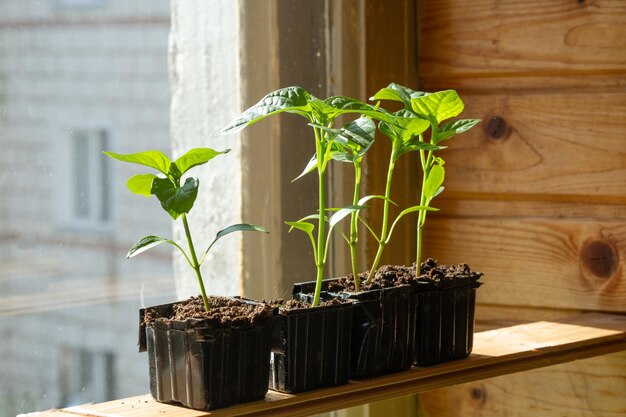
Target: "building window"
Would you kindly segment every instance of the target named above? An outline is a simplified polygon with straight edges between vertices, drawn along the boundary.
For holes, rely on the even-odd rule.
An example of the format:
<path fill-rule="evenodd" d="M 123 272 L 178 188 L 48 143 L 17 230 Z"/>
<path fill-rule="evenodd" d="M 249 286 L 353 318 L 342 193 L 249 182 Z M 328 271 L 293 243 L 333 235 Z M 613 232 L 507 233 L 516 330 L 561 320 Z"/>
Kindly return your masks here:
<path fill-rule="evenodd" d="M 63 223 L 71 227 L 88 228 L 109 228 L 112 219 L 111 206 L 110 163 L 109 159 L 104 157 L 102 152 L 110 148 L 110 135 L 105 129 L 76 129 L 69 132 L 69 140 L 66 148 L 69 159 L 65 172 L 65 185 Z"/>
<path fill-rule="evenodd" d="M 60 389 L 60 407 L 72 406 L 89 402 L 100 402 L 115 399 L 115 355 L 111 352 L 98 352 L 87 349 L 67 346 L 61 349 L 59 361 L 60 368 L 58 385 Z"/>

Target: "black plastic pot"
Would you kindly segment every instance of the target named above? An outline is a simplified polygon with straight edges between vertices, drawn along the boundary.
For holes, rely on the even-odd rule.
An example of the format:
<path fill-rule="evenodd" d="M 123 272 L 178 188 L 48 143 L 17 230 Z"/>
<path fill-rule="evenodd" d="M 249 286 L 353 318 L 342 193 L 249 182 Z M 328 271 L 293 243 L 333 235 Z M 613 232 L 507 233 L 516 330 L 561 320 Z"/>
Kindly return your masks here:
<path fill-rule="evenodd" d="M 352 324 L 352 334 L 350 378 L 361 378 L 405 370 L 412 366 L 415 329 L 416 296 L 411 286 L 406 285 L 382 289 L 354 292 L 344 292 L 337 296 L 357 301 Z M 294 285 L 293 293 L 312 293 L 315 288 L 315 282 L 306 282 Z M 334 280 L 328 279 L 323 281 L 323 288 L 327 290 L 329 282 Z"/>
<path fill-rule="evenodd" d="M 151 395 L 159 402 L 176 403 L 195 409 L 210 410 L 238 403 L 263 399 L 268 389 L 270 351 L 273 333 L 277 322 L 277 317 L 273 317 L 253 327 L 245 328 L 211 328 L 199 320 L 171 321 L 169 324 L 157 321 L 145 327 L 140 327 L 139 352 L 148 351 Z M 160 316 L 167 316 L 172 313 L 173 303 L 151 307 Z M 140 323 L 142 323 L 146 309 L 140 309 Z"/>
<path fill-rule="evenodd" d="M 418 366 L 429 366 L 453 360 L 467 358 L 472 351 L 473 343 L 476 290 L 482 283 L 478 282 L 461 282 L 457 285 L 444 288 L 439 288 L 427 282 L 418 282 L 415 286 L 417 295 L 417 306 L 414 357 L 414 364 Z"/>
<path fill-rule="evenodd" d="M 318 388 L 346 384 L 349 378 L 351 328 L 353 304 L 348 302 L 341 304 L 288 311 L 279 315 L 279 325 L 272 348 L 271 363 L 270 388 L 277 391 L 292 393 L 306 391 Z M 296 298 L 306 299 L 306 296 Z"/>

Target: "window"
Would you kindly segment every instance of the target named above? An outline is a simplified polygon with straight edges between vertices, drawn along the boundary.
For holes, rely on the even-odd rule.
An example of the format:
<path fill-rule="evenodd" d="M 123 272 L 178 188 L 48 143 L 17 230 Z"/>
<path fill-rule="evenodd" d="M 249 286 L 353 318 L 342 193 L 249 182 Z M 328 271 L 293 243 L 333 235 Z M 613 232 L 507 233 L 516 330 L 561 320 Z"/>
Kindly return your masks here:
<path fill-rule="evenodd" d="M 60 388 L 59 407 L 72 406 L 94 401 L 104 401 L 115 397 L 115 354 L 109 351 L 101 352 L 94 351 L 87 348 L 77 348 L 73 346 L 66 346 L 60 350 L 59 367 L 59 379 L 58 384 Z"/>
<path fill-rule="evenodd" d="M 76 226 L 105 227 L 111 222 L 110 160 L 103 157 L 102 151 L 110 149 L 109 136 L 106 130 L 73 130 L 71 134 L 71 176 L 67 180 L 71 181 L 70 188 L 71 208 L 70 217 Z"/>
<path fill-rule="evenodd" d="M 138 308 L 174 300 L 171 250 L 167 248 L 127 261 L 124 254 L 139 237 L 151 234 L 171 236 L 171 225 L 156 201 L 131 194 L 123 183 L 134 167 L 119 167 L 101 153 L 104 149 L 126 154 L 152 148 L 166 150 L 170 147 L 169 127 L 170 95 L 167 60 L 169 27 L 169 0 L 130 2 L 123 0 L 1 0 L 0 9 L 0 163 L 0 301 L 0 417 L 145 393 L 148 387 L 145 355 L 137 353 Z"/>

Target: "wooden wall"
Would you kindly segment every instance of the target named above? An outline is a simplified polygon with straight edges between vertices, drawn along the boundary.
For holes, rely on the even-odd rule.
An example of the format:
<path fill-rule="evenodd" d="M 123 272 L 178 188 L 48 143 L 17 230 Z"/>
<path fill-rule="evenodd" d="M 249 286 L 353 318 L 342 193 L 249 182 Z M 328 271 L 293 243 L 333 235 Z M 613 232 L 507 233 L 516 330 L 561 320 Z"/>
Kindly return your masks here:
<path fill-rule="evenodd" d="M 463 116 L 483 118 L 480 127 L 453 140 L 445 154 L 447 174 L 445 192 L 436 203 L 443 211 L 431 217 L 425 236 L 428 245 L 425 253 L 445 263 L 466 262 L 485 273 L 485 285 L 479 290 L 477 314 L 478 330 L 525 321 L 548 319 L 585 310 L 626 312 L 626 0 L 421 0 L 418 14 L 419 64 L 424 90 L 457 89 L 467 105 Z M 626 416 L 626 354 L 617 354 L 469 384 L 420 396 L 420 416 Z"/>

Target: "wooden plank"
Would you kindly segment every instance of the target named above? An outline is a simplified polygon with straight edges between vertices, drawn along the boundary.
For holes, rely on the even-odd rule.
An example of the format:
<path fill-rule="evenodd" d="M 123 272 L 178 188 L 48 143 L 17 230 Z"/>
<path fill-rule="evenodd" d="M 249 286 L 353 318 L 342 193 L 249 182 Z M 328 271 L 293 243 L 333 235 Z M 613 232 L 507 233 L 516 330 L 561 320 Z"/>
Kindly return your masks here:
<path fill-rule="evenodd" d="M 242 415 L 303 416 L 430 390 L 436 388 L 562 363 L 584 358 L 626 350 L 626 316 L 590 313 L 558 321 L 542 321 L 477 333 L 475 337 L 474 353 L 466 360 L 451 362 L 427 368 L 414 368 L 405 372 L 352 382 L 345 386 L 328 388 L 295 395 L 270 393 L 264 401 L 245 404 L 205 413 L 157 403 L 148 396 L 144 396 L 98 404 L 33 414 L 39 417 L 57 417 L 65 415 L 92 416 L 124 416 L 133 417 L 166 414 L 174 417 L 227 416 Z"/>
<path fill-rule="evenodd" d="M 431 74 L 538 73 L 545 71 L 592 71 L 600 69 L 626 69 L 626 58 L 623 52 L 626 45 L 626 3 L 621 0 L 554 0 L 547 2 L 540 0 L 478 0 L 474 1 L 456 0 L 420 1 L 420 68 L 426 79 Z"/>
<path fill-rule="evenodd" d="M 483 286 L 477 293 L 479 303 L 589 310 L 626 311 L 624 300 L 626 296 L 626 224 L 622 222 L 597 222 L 542 219 L 490 218 L 439 218 L 433 216 L 428 222 L 424 237 L 426 244 L 424 254 L 447 264 L 465 262 L 485 274 Z"/>
<path fill-rule="evenodd" d="M 626 70 L 604 70 L 600 71 L 577 72 L 572 74 L 556 72 L 552 73 L 545 71 L 540 75 L 522 74 L 488 74 L 484 76 L 459 74 L 448 74 L 442 73 L 425 75 L 423 88 L 427 91 L 436 91 L 448 89 L 454 89 L 466 94 L 485 94 L 494 93 L 499 94 L 544 93 L 549 90 L 557 90 L 564 92 L 580 93 L 584 87 L 586 94 L 601 94 L 614 92 L 618 89 L 626 87 Z"/>
<path fill-rule="evenodd" d="M 496 194 L 493 199 L 503 199 L 512 194 L 520 194 L 536 201 L 559 201 L 557 196 L 583 203 L 626 205 L 626 141 L 624 137 L 626 114 L 626 93 L 622 90 L 614 93 L 593 95 L 554 91 L 542 94 L 495 95 L 469 95 L 463 97 L 467 107 L 462 116 L 480 118 L 484 121 L 478 127 L 448 142 L 449 149 L 441 153 L 446 162 L 446 189 L 455 192 Z M 500 118 L 502 122 L 499 130 L 493 118 Z"/>
<path fill-rule="evenodd" d="M 529 416 L 556 417 L 566 416 L 571 417 L 621 417 L 626 415 L 626 377 L 626 353 L 622 352 L 527 372 L 483 380 L 424 393 L 419 396 L 420 414 L 431 417 L 466 416 L 480 415 L 482 417 L 525 417 Z"/>
<path fill-rule="evenodd" d="M 482 218 L 489 217 L 512 218 L 528 217 L 537 218 L 565 218 L 569 220 L 579 220 L 592 218 L 598 221 L 618 222 L 626 220 L 626 203 L 619 204 L 625 198 L 619 197 L 612 198 L 605 196 L 598 197 L 598 203 L 589 202 L 583 203 L 576 201 L 582 198 L 577 195 L 551 195 L 512 193 L 497 194 L 493 193 L 481 193 L 459 192 L 450 191 L 442 194 L 433 204 L 441 210 L 435 215 L 441 218 L 448 217 Z M 591 196 L 585 196 L 584 200 L 592 200 Z"/>

